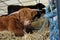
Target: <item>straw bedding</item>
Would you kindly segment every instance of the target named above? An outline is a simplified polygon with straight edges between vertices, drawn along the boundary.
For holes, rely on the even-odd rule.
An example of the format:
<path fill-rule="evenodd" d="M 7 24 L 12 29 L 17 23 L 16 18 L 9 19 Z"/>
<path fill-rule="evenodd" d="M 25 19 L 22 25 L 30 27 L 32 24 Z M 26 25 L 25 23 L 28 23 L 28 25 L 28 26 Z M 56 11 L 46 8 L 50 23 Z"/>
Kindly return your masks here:
<path fill-rule="evenodd" d="M 0 40 L 49 40 L 49 32 L 48 21 L 47 21 L 46 25 L 43 31 L 41 33 L 40 30 L 36 30 L 32 31 L 35 33 L 31 34 L 29 33 L 24 35 L 23 37 L 17 37 L 14 35 L 15 34 L 8 31 L 4 31 L 0 32 Z M 44 18 L 42 17 L 36 21 L 32 22 L 32 24 L 31 25 L 36 28 L 37 25 L 37 28 L 41 28 L 42 24 L 44 20 Z"/>

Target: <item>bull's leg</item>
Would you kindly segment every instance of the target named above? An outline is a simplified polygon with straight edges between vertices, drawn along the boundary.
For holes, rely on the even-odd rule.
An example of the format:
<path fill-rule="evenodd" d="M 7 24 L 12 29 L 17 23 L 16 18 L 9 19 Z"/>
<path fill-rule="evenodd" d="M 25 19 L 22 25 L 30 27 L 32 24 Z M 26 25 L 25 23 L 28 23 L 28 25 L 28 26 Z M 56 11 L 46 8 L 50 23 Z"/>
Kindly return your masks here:
<path fill-rule="evenodd" d="M 0 26 L 0 31 L 2 31 L 6 30 L 6 27 Z"/>
<path fill-rule="evenodd" d="M 10 20 L 9 23 L 8 30 L 15 33 L 16 36 L 23 36 L 24 34 L 23 29 L 21 28 L 17 28 L 16 26 L 16 22 L 15 24 L 14 20 Z"/>
<path fill-rule="evenodd" d="M 2 23 L 0 21 L 0 31 L 6 30 L 6 26 Z"/>
<path fill-rule="evenodd" d="M 29 33 L 33 33 L 31 29 L 29 28 L 30 29 L 26 28 L 26 32 Z"/>
<path fill-rule="evenodd" d="M 29 33 L 33 33 L 34 28 L 30 26 L 29 26 L 27 27 L 26 28 L 26 32 Z"/>
<path fill-rule="evenodd" d="M 15 35 L 18 36 L 24 36 L 24 33 L 22 29 L 18 29 L 15 31 Z"/>

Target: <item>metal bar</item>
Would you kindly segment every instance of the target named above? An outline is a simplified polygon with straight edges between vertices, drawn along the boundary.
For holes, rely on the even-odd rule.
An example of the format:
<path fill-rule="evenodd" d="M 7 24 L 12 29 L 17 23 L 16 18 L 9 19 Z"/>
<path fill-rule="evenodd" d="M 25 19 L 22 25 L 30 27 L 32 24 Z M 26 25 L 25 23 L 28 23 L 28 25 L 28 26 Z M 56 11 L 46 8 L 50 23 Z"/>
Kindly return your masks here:
<path fill-rule="evenodd" d="M 59 33 L 59 40 L 60 40 L 60 0 L 56 0 L 57 10 L 58 21 Z"/>

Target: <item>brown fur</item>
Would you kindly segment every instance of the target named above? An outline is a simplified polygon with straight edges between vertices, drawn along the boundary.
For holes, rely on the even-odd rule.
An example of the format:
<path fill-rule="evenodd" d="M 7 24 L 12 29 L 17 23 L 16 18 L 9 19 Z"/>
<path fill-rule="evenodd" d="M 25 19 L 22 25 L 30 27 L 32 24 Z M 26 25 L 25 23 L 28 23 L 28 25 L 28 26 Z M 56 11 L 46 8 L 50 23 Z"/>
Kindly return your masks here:
<path fill-rule="evenodd" d="M 24 34 L 23 28 L 24 29 L 25 27 L 27 32 L 32 31 L 30 28 L 32 27 L 30 26 L 26 26 L 23 24 L 25 20 L 30 20 L 31 23 L 33 17 L 34 17 L 35 14 L 36 16 L 36 11 L 34 11 L 29 8 L 22 8 L 24 9 L 20 9 L 18 13 L 13 14 L 6 16 L 1 16 L 0 19 L 0 31 L 7 30 L 15 33 L 16 36 L 23 36 Z"/>

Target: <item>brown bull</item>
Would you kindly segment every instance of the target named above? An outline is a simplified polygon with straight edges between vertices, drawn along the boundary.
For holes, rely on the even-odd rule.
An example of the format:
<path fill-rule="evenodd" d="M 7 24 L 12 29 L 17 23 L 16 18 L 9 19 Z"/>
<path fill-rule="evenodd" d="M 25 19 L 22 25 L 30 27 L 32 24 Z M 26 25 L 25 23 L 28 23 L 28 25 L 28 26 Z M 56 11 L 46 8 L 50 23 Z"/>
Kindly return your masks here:
<path fill-rule="evenodd" d="M 1 16 L 0 19 L 0 31 L 7 30 L 15 33 L 16 36 L 23 36 L 24 34 L 24 30 L 23 32 L 24 28 L 26 28 L 26 32 L 32 32 L 32 29 L 30 28 L 32 28 L 30 24 L 31 24 L 32 20 L 32 18 L 36 15 L 36 11 L 33 10 L 29 8 L 25 8 L 21 9 L 18 11 L 6 16 Z"/>

